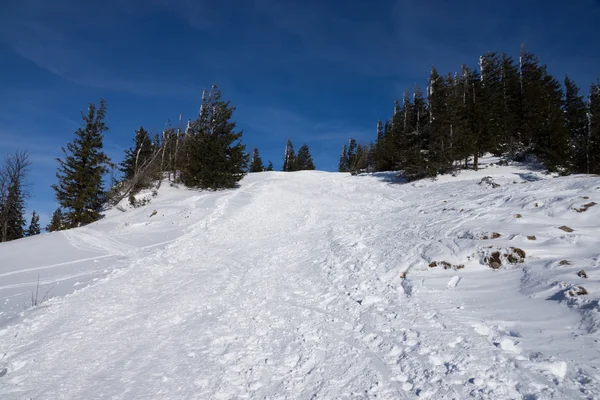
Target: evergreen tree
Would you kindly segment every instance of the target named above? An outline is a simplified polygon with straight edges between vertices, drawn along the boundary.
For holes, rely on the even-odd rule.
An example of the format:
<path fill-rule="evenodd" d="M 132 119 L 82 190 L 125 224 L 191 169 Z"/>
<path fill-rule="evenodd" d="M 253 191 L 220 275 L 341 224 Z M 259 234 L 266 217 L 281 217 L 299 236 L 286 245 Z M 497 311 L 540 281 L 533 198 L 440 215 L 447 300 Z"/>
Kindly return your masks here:
<path fill-rule="evenodd" d="M 353 138 L 352 137 L 349 141 L 348 149 L 347 154 L 347 160 L 348 170 L 352 170 L 352 169 L 356 162 L 357 141 Z"/>
<path fill-rule="evenodd" d="M 24 236 L 25 215 L 25 198 L 29 196 L 26 186 L 25 180 L 31 164 L 28 158 L 28 153 L 23 151 L 18 151 L 13 154 L 6 155 L 3 163 L 0 167 L 0 242 L 4 242 L 21 238 Z"/>
<path fill-rule="evenodd" d="M 600 81 L 591 85 L 590 93 L 588 119 L 588 134 L 587 167 L 588 173 L 600 174 Z"/>
<path fill-rule="evenodd" d="M 565 78 L 565 99 L 564 110 L 565 122 L 574 148 L 573 157 L 574 155 L 573 164 L 575 171 L 582 173 L 587 172 L 587 156 L 588 142 L 587 127 L 588 123 L 587 118 L 587 108 L 582 96 L 579 96 L 579 89 L 574 82 L 567 75 Z"/>
<path fill-rule="evenodd" d="M 477 153 L 475 149 L 477 146 L 476 125 L 474 120 L 477 116 L 476 109 L 476 95 L 475 90 L 479 84 L 477 75 L 470 70 L 464 64 L 461 68 L 461 74 L 457 79 L 454 89 L 452 100 L 454 111 L 453 121 L 454 149 L 454 160 L 464 161 L 464 168 L 468 167 L 469 158 Z"/>
<path fill-rule="evenodd" d="M 572 171 L 573 149 L 572 143 L 567 126 L 565 125 L 564 104 L 564 96 L 562 88 L 558 81 L 546 72 L 544 67 L 543 87 L 544 89 L 544 105 L 545 113 L 544 125 L 536 142 L 536 152 L 549 170 L 567 174 Z"/>
<path fill-rule="evenodd" d="M 429 123 L 429 129 L 428 164 L 427 168 L 429 176 L 434 176 L 439 172 L 448 169 L 452 160 L 449 149 L 449 125 L 447 121 L 449 114 L 447 108 L 448 89 L 444 80 L 437 72 L 435 68 L 432 68 L 428 89 Z"/>
<path fill-rule="evenodd" d="M 257 148 L 254 148 L 251 158 L 250 172 L 260 172 L 264 171 L 264 166 L 258 150 Z"/>
<path fill-rule="evenodd" d="M 377 140 L 379 140 L 383 137 L 384 131 L 383 125 L 381 120 L 378 120 L 377 125 Z"/>
<path fill-rule="evenodd" d="M 522 151 L 522 141 L 521 137 L 522 131 L 521 88 L 518 68 L 514 63 L 512 58 L 503 53 L 501 62 L 502 100 L 502 110 L 503 108 L 501 142 L 504 143 L 504 147 L 507 154 L 512 158 L 518 151 Z"/>
<path fill-rule="evenodd" d="M 563 94 L 560 84 L 547 71 L 546 66 L 540 66 L 537 57 L 523 47 L 521 51 L 521 84 L 524 131 L 525 140 L 532 145 L 532 150 L 546 165 L 552 171 L 568 172 L 572 158 L 572 150 L 568 131 L 564 123 L 563 102 Z"/>
<path fill-rule="evenodd" d="M 123 174 L 124 179 L 132 179 L 138 170 L 146 164 L 152 157 L 155 145 L 152 142 L 147 131 L 141 126 L 135 133 L 134 143 L 133 147 L 125 150 L 124 160 L 119 164 L 120 168 L 119 169 Z"/>
<path fill-rule="evenodd" d="M 245 152 L 245 146 L 241 142 L 242 132 L 235 132 L 236 123 L 230 120 L 235 108 L 221 99 L 221 92 L 214 84 L 207 96 L 206 92 L 203 92 L 202 103 L 197 119 L 191 123 L 186 136 L 185 145 L 186 158 L 182 170 L 182 182 L 189 187 L 217 189 L 234 187 L 243 177 L 247 169 L 248 158 Z"/>
<path fill-rule="evenodd" d="M 41 230 L 39 222 L 39 215 L 34 211 L 33 210 L 31 219 L 27 232 L 27 236 L 33 236 L 39 234 L 40 234 Z"/>
<path fill-rule="evenodd" d="M 481 117 L 482 133 L 480 150 L 485 152 L 489 151 L 496 155 L 501 155 L 506 148 L 505 143 L 503 143 L 503 125 L 502 121 L 504 117 L 502 75 L 502 61 L 496 52 L 490 52 L 480 56 L 480 76 L 479 95 L 475 101 L 486 106 L 481 107 Z"/>
<path fill-rule="evenodd" d="M 104 121 L 106 110 L 106 103 L 102 98 L 97 109 L 94 104 L 90 104 L 87 115 L 82 112 L 83 126 L 75 131 L 76 138 L 63 149 L 64 159 L 56 159 L 59 163 L 59 170 L 56 175 L 60 183 L 51 186 L 55 191 L 57 199 L 62 208 L 66 210 L 65 219 L 66 228 L 75 227 L 93 222 L 99 219 L 104 200 L 104 194 L 102 178 L 104 174 L 108 172 L 109 158 L 103 151 L 103 135 L 108 129 Z"/>
<path fill-rule="evenodd" d="M 427 115 L 427 107 L 423 97 L 423 93 L 418 85 L 415 85 L 413 95 L 413 104 L 407 109 L 405 109 L 406 115 L 406 122 L 405 135 L 407 135 L 407 144 L 404 153 L 405 162 L 404 169 L 407 175 L 412 178 L 418 178 L 423 176 L 427 173 L 428 153 L 428 147 L 429 139 L 426 127 Z M 405 98 L 404 103 L 410 103 L 410 99 Z"/>
<path fill-rule="evenodd" d="M 356 172 L 364 171 L 368 170 L 369 165 L 369 161 L 370 150 L 369 146 L 358 144 L 357 149 L 356 156 L 356 160 L 351 172 L 358 173 Z"/>
<path fill-rule="evenodd" d="M 295 170 L 314 170 L 315 166 L 308 147 L 305 143 L 298 151 L 296 159 L 296 166 Z"/>
<path fill-rule="evenodd" d="M 54 212 L 51 219 L 50 223 L 45 228 L 47 232 L 51 232 L 58 231 L 65 229 L 65 219 L 61 209 L 57 208 Z"/>
<path fill-rule="evenodd" d="M 296 162 L 296 157 L 294 149 L 292 142 L 288 139 L 285 150 L 283 166 L 283 171 L 288 172 L 294 171 L 295 170 Z"/>
<path fill-rule="evenodd" d="M 348 172 L 348 152 L 347 145 L 344 144 L 342 151 L 340 155 L 340 158 L 338 166 L 338 171 L 341 172 Z M 379 120 L 379 124 L 381 123 Z"/>
<path fill-rule="evenodd" d="M 598 162 L 594 159 L 600 150 L 591 150 L 600 140 L 594 138 L 598 121 L 592 106 L 599 103 L 597 85 L 593 86 L 586 122 L 586 107 L 575 84 L 567 78 L 565 82 L 565 96 L 558 81 L 549 74 L 545 65 L 540 65 L 537 57 L 522 47 L 518 67 L 510 56 L 493 52 L 486 53 L 480 57 L 478 73 L 463 66 L 461 74 L 440 76 L 433 67 L 429 80 L 426 103 L 417 85 L 412 100 L 405 91 L 402 103 L 395 102 L 392 118 L 383 124 L 378 121 L 376 142 L 373 148 L 356 148 L 356 142 L 343 150 L 338 168 L 341 172 L 357 164 L 358 153 L 367 154 L 367 165 L 372 162 L 376 171 L 403 169 L 407 177 L 416 178 L 449 170 L 457 161 L 467 167 L 472 155 L 474 168 L 478 169 L 479 157 L 488 152 L 513 158 L 520 153 L 533 153 L 551 170 L 565 174 L 573 171 L 593 170 Z"/>
<path fill-rule="evenodd" d="M 273 164 L 270 160 L 269 161 L 266 171 L 271 172 L 269 171 L 274 171 Z"/>
<path fill-rule="evenodd" d="M 2 206 L 2 211 L 4 223 L 3 230 L 2 241 L 9 241 L 19 239 L 24 237 L 26 232 L 24 228 L 26 223 L 25 216 L 25 201 L 21 183 L 14 181 L 9 187 L 6 201 Z"/>

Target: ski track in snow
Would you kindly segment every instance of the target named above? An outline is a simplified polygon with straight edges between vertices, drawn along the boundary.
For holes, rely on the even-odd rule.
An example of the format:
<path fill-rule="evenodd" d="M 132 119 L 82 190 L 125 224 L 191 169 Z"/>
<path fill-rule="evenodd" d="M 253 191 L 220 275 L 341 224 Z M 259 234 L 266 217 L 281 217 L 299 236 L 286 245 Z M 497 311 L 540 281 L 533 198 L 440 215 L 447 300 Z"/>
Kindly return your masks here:
<path fill-rule="evenodd" d="M 562 303 L 550 301 L 528 292 L 536 273 L 529 263 L 497 271 L 480 265 L 477 250 L 488 245 L 517 245 L 532 251 L 534 265 L 546 265 L 544 250 L 570 245 L 565 233 L 552 226 L 537 239 L 554 243 L 536 255 L 535 244 L 510 231 L 561 214 L 558 209 L 536 207 L 538 221 L 526 218 L 515 222 L 513 203 L 523 204 L 527 197 L 552 204 L 563 201 L 547 192 L 550 186 L 564 193 L 594 190 L 600 179 L 587 180 L 583 188 L 564 178 L 503 187 L 493 190 L 478 186 L 476 181 L 391 185 L 377 177 L 313 172 L 288 174 L 278 173 L 250 175 L 240 189 L 193 196 L 174 205 L 161 227 L 174 215 L 190 220 L 175 238 L 143 246 L 101 231 L 101 225 L 63 232 L 72 248 L 122 260 L 96 283 L 24 314 L 19 321 L 0 330 L 0 380 L 0 399 L 372 399 L 462 399 L 567 399 L 600 397 L 598 333 L 593 328 L 598 316 L 581 314 Z M 578 220 L 577 240 L 598 245 L 598 221 Z M 465 264 L 465 269 L 445 271 L 426 267 L 433 260 Z M 496 241 L 478 241 L 470 236 L 488 231 L 487 223 L 504 236 Z M 133 212 L 149 214 L 155 204 Z M 0 278 L 19 272 L 0 273 Z"/>

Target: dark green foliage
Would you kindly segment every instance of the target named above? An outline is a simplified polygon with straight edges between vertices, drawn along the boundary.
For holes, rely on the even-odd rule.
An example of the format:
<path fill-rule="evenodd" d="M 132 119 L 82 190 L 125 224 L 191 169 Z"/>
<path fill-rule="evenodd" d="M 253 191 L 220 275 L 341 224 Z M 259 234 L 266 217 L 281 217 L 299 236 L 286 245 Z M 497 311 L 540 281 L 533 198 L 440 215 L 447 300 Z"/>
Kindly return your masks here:
<path fill-rule="evenodd" d="M 357 142 L 354 138 L 350 138 L 347 153 L 347 167 L 349 171 L 351 171 L 356 162 L 357 153 Z"/>
<path fill-rule="evenodd" d="M 266 169 L 266 171 L 274 171 L 273 164 L 270 160 Z"/>
<path fill-rule="evenodd" d="M 296 166 L 295 165 L 295 170 L 314 170 L 315 166 L 310 153 L 308 146 L 305 144 L 299 148 L 295 162 Z"/>
<path fill-rule="evenodd" d="M 485 107 L 480 107 L 480 114 L 481 136 L 478 147 L 480 151 L 488 151 L 496 155 L 501 155 L 506 149 L 501 140 L 503 137 L 503 128 L 504 109 L 502 75 L 502 59 L 494 52 L 483 54 L 480 59 L 480 80 L 477 88 L 479 93 L 475 100 L 476 104 L 485 104 Z"/>
<path fill-rule="evenodd" d="M 221 99 L 221 92 L 214 84 L 207 96 L 203 94 L 201 109 L 197 119 L 190 124 L 185 141 L 185 162 L 183 163 L 181 180 L 187 186 L 191 187 L 217 189 L 235 187 L 245 174 L 248 162 L 245 146 L 241 142 L 242 132 L 235 132 L 236 123 L 230 120 L 235 108 Z"/>
<path fill-rule="evenodd" d="M 343 145 L 342 151 L 340 155 L 340 159 L 338 165 L 338 171 L 341 172 L 348 172 L 348 150 L 347 145 Z M 381 121 L 378 122 L 381 123 Z"/>
<path fill-rule="evenodd" d="M 138 170 L 146 164 L 151 158 L 154 152 L 154 145 L 151 140 L 147 131 L 141 126 L 135 133 L 134 143 L 133 147 L 125 150 L 124 160 L 119 164 L 120 168 L 119 169 L 123 174 L 123 179 L 132 179 Z"/>
<path fill-rule="evenodd" d="M 33 210 L 31 219 L 26 235 L 29 236 L 33 236 L 41 233 L 41 230 L 39 222 L 39 215 L 34 211 Z"/>
<path fill-rule="evenodd" d="M 350 172 L 357 173 L 362 171 L 366 171 L 369 169 L 370 161 L 370 156 L 371 150 L 370 146 L 362 145 L 360 143 L 357 147 L 356 156 L 354 164 L 350 167 Z"/>
<path fill-rule="evenodd" d="M 256 148 L 254 148 L 251 158 L 250 168 L 250 172 L 260 172 L 264 171 L 264 166 L 261 158 L 259 154 L 259 150 Z M 272 169 L 272 164 L 271 167 Z"/>
<path fill-rule="evenodd" d="M 22 189 L 22 185 L 18 182 L 13 182 L 9 187 L 6 202 L 2 205 L 0 210 L 4 216 L 3 218 L 4 225 L 2 241 L 9 241 L 19 239 L 25 237 L 25 232 L 24 228 L 26 223 L 25 218 L 25 204 L 24 195 Z"/>
<path fill-rule="evenodd" d="M 438 74 L 435 68 L 432 68 L 429 82 L 428 93 L 429 115 L 429 144 L 428 149 L 427 174 L 434 177 L 437 173 L 446 171 L 451 164 L 450 127 L 448 121 L 451 110 L 448 110 L 447 103 L 449 95 L 449 90 L 444 79 Z"/>
<path fill-rule="evenodd" d="M 381 121 L 382 120 L 378 120 L 377 125 L 377 140 L 379 140 L 383 137 L 384 131 L 383 125 Z"/>
<path fill-rule="evenodd" d="M 127 181 L 135 180 L 130 191 L 133 194 L 144 188 L 151 186 L 153 180 L 161 178 L 156 174 L 143 173 L 149 165 L 160 145 L 152 142 L 148 133 L 142 126 L 135 132 L 134 144 L 132 148 L 125 150 L 124 160 L 120 164 L 119 170 L 123 173 L 123 179 Z M 158 141 L 157 136 L 154 141 Z"/>
<path fill-rule="evenodd" d="M 24 227 L 25 223 L 25 198 L 29 196 L 25 180 L 31 164 L 28 158 L 29 156 L 27 152 L 17 151 L 13 154 L 6 155 L 4 161 L 3 165 L 0 165 L 0 241 L 4 242 L 17 239 L 24 237 L 25 233 Z"/>
<path fill-rule="evenodd" d="M 102 179 L 104 174 L 108 172 L 109 158 L 103 151 L 103 135 L 108 129 L 104 121 L 106 110 L 106 103 L 102 98 L 98 107 L 93 104 L 89 105 L 87 114 L 82 113 L 83 126 L 75 131 L 76 138 L 63 149 L 64 159 L 57 159 L 60 165 L 56 175 L 60 183 L 51 186 L 55 191 L 57 200 L 65 211 L 64 224 L 66 228 L 81 226 L 99 220 L 102 207 L 105 200 Z"/>
<path fill-rule="evenodd" d="M 389 129 L 385 129 L 379 136 L 375 144 L 374 155 L 374 162 L 375 170 L 380 171 L 388 171 L 393 170 L 394 148 Z"/>
<path fill-rule="evenodd" d="M 45 227 L 46 231 L 50 232 L 59 231 L 65 229 L 66 229 L 65 224 L 65 218 L 60 208 L 57 208 L 54 212 L 51 219 L 50 223 Z"/>
<path fill-rule="evenodd" d="M 288 139 L 285 150 L 283 166 L 283 171 L 288 172 L 294 171 L 296 166 L 296 157 L 294 149 L 292 142 Z"/>
<path fill-rule="evenodd" d="M 552 171 L 568 172 L 572 156 L 569 135 L 564 122 L 563 105 L 563 94 L 559 82 L 548 74 L 546 66 L 540 66 L 536 56 L 522 48 L 521 55 L 522 99 L 523 127 L 524 133 L 522 139 L 525 146 L 530 145 L 533 151 L 546 165 Z"/>
<path fill-rule="evenodd" d="M 579 89 L 573 81 L 567 75 L 565 78 L 565 104 L 564 109 L 565 123 L 574 147 L 573 158 L 573 167 L 576 172 L 583 173 L 588 173 L 587 168 L 588 132 L 588 127 L 587 108 L 582 96 L 579 96 Z"/>
<path fill-rule="evenodd" d="M 502 105 L 503 109 L 502 122 L 502 136 L 499 143 L 504 144 L 504 149 L 510 158 L 514 158 L 515 154 L 523 150 L 521 137 L 522 131 L 521 95 L 521 86 L 519 74 L 519 69 L 514 63 L 512 58 L 503 53 L 501 62 L 502 84 Z"/>
<path fill-rule="evenodd" d="M 588 168 L 589 173 L 600 174 L 600 81 L 591 85 L 590 94 L 588 120 L 588 131 L 589 143 L 587 152 L 588 156 Z"/>
<path fill-rule="evenodd" d="M 461 73 L 441 75 L 433 68 L 429 80 L 426 103 L 417 85 L 411 100 L 406 90 L 401 104 L 395 101 L 393 118 L 383 124 L 378 122 L 375 146 L 369 150 L 369 162 L 376 171 L 403 170 L 406 176 L 413 178 L 437 175 L 461 166 L 467 168 L 472 159 L 473 168 L 477 170 L 481 154 L 489 153 L 514 159 L 529 153 L 534 155 L 552 171 L 566 174 L 573 170 L 586 171 L 588 165 L 596 165 L 594 159 L 600 150 L 594 151 L 592 140 L 599 119 L 591 112 L 586 124 L 586 107 L 574 83 L 567 78 L 565 82 L 566 97 L 560 84 L 547 71 L 546 66 L 540 65 L 536 56 L 522 48 L 518 66 L 508 55 L 489 52 L 480 57 L 480 74 L 463 65 Z M 339 171 L 350 170 L 357 153 L 349 148 L 340 156 Z M 597 86 L 592 89 L 597 97 Z"/>

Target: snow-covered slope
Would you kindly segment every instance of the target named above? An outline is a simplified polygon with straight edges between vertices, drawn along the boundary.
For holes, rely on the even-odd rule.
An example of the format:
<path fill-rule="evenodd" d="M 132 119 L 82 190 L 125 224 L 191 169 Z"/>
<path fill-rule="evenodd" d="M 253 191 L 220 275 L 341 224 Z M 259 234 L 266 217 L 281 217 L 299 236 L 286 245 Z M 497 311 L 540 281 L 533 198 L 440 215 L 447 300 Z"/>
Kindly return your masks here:
<path fill-rule="evenodd" d="M 288 398 L 292 399 L 395 398 L 568 399 L 600 397 L 600 305 L 600 204 L 600 178 L 579 176 L 556 178 L 524 167 L 488 165 L 483 170 L 411 183 L 398 182 L 393 174 L 357 175 L 315 172 L 253 174 L 245 178 L 240 189 L 212 193 L 173 188 L 165 184 L 149 205 L 124 211 L 111 210 L 105 219 L 84 228 L 0 244 L 0 399 L 191 399 Z M 39 300 L 49 291 L 51 299 L 34 308 L 28 307 L 39 275 Z"/>

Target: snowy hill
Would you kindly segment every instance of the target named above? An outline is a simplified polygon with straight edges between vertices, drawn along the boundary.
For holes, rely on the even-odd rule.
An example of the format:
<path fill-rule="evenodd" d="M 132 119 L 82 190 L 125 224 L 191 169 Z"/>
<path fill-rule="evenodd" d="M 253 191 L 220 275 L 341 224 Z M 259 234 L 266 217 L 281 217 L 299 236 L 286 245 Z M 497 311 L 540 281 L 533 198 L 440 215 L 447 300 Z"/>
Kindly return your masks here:
<path fill-rule="evenodd" d="M 294 399 L 395 398 L 565 399 L 600 398 L 600 255 L 600 200 L 600 177 L 553 177 L 526 166 L 500 166 L 490 157 L 482 170 L 410 183 L 400 183 L 393 174 L 355 175 L 322 172 L 262 173 L 245 177 L 240 189 L 220 192 L 199 192 L 163 185 L 157 197 L 144 207 L 110 211 L 105 219 L 86 227 L 0 244 L 0 399 Z M 36 307 L 30 307 L 39 275 L 39 298 L 52 297 Z"/>

